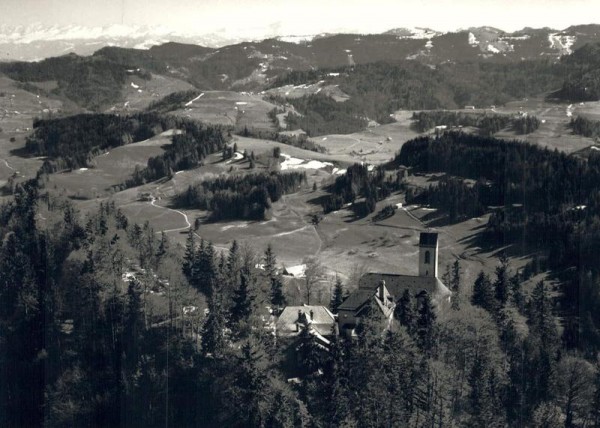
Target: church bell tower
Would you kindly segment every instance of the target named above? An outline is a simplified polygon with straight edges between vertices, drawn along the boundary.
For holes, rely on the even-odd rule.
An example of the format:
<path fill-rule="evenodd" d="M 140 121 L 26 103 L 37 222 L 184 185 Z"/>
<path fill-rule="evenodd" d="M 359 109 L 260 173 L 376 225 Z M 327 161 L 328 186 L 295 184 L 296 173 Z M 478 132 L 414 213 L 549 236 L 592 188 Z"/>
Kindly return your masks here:
<path fill-rule="evenodd" d="M 419 244 L 419 276 L 428 277 L 438 277 L 438 233 L 428 232 L 421 232 Z"/>

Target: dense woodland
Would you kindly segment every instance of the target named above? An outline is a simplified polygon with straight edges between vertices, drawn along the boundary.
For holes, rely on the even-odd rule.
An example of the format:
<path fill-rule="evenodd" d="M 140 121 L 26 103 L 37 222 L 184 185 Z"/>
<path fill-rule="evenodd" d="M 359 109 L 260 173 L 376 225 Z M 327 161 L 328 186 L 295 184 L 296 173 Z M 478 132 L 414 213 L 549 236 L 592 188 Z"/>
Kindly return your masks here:
<path fill-rule="evenodd" d="M 470 206 L 474 203 L 471 198 L 476 197 L 477 205 L 494 208 L 482 238 L 489 244 L 498 245 L 514 244 L 522 251 L 541 251 L 545 254 L 547 266 L 554 270 L 561 283 L 560 309 L 565 325 L 563 340 L 568 349 L 578 349 L 588 355 L 593 355 L 600 350 L 600 298 L 598 276 L 600 246 L 600 188 L 600 157 L 592 155 L 586 160 L 518 141 L 505 141 L 458 133 L 448 133 L 438 138 L 418 138 L 405 144 L 395 161 L 424 172 L 442 172 L 479 181 L 471 192 L 462 192 L 454 195 L 465 199 L 444 201 L 440 198 L 431 199 L 441 208 L 449 209 L 453 206 Z"/>
<path fill-rule="evenodd" d="M 573 101 L 597 101 L 600 97 L 600 42 L 593 44 L 587 44 L 576 51 L 572 54 L 564 57 L 561 61 L 569 70 L 569 74 L 565 79 L 561 88 L 555 95 L 564 100 Z"/>
<path fill-rule="evenodd" d="M 562 84 L 568 69 L 563 63 L 556 64 L 546 60 L 506 64 L 476 62 L 443 64 L 434 68 L 412 61 L 392 63 L 380 62 L 322 71 L 292 71 L 279 79 L 272 85 L 316 83 L 321 80 L 339 85 L 340 89 L 352 97 L 342 106 L 335 106 L 333 111 L 352 112 L 341 122 L 348 122 L 348 132 L 355 132 L 350 120 L 353 116 L 355 121 L 367 117 L 380 123 L 387 123 L 391 120 L 389 114 L 399 109 L 412 110 L 430 110 L 462 108 L 467 105 L 486 108 L 492 105 L 500 105 L 514 99 L 519 99 L 554 90 Z M 314 115 L 320 124 L 319 111 L 322 95 L 316 98 L 306 97 L 301 101 L 289 100 L 303 114 Z M 295 124 L 308 132 L 306 126 L 310 126 L 309 120 Z M 332 72 L 340 77 L 329 77 Z"/>
<path fill-rule="evenodd" d="M 592 120 L 582 116 L 578 116 L 571 119 L 569 126 L 570 126 L 574 134 L 580 135 L 591 138 L 596 138 L 600 137 L 600 121 Z"/>
<path fill-rule="evenodd" d="M 515 117 L 508 115 L 482 113 L 470 113 L 440 110 L 434 111 L 423 111 L 413 113 L 412 119 L 414 128 L 419 132 L 425 132 L 437 126 L 456 127 L 474 127 L 478 128 L 481 135 L 490 136 L 510 125 L 514 129 L 517 134 L 527 134 L 535 131 L 540 126 L 540 121 L 534 116 L 521 116 Z"/>
<path fill-rule="evenodd" d="M 350 204 L 356 216 L 365 216 L 394 191 L 405 191 L 404 166 L 417 173 L 445 173 L 437 184 L 406 198 L 437 207 L 454 222 L 486 213 L 490 217 L 473 244 L 536 256 L 525 268 L 517 271 L 503 254 L 492 275 L 481 272 L 472 284 L 465 283 L 459 260 L 446 267 L 442 280 L 453 293 L 450 307 L 435 307 L 426 292 L 418 300 L 408 292 L 399 297 L 391 319 L 380 319 L 377 308 L 368 306 L 353 340 L 333 335 L 327 348 L 318 344 L 306 328 L 291 341 L 277 338 L 270 318 L 288 304 L 297 304 L 272 248 L 253 249 L 233 241 L 227 251 L 219 251 L 190 227 L 185 247 L 172 246 L 166 234 L 126 217 L 113 203 L 101 201 L 79 213 L 72 202 L 45 188 L 42 178 L 19 183 L 0 206 L 0 426 L 12 427 L 216 427 L 380 428 L 397 427 L 495 427 L 600 428 L 600 154 L 583 159 L 518 141 L 503 141 L 487 136 L 450 132 L 408 141 L 389 165 L 373 168 L 355 163 L 328 187 L 322 206 L 326 213 Z M 416 63 L 358 65 L 340 70 L 340 87 L 352 97 L 346 106 L 317 95 L 300 99 L 295 107 L 314 123 L 310 133 L 352 128 L 368 117 L 384 123 L 395 108 L 434 109 L 495 104 L 564 86 L 559 96 L 584 98 L 595 88 L 597 45 L 557 64 L 545 60 L 506 64 L 485 63 L 443 64 L 435 68 Z M 132 116 L 80 115 L 69 118 L 37 121 L 26 148 L 31 154 L 49 157 L 41 172 L 86 166 L 93 155 L 108 149 L 152 137 L 167 129 L 181 129 L 162 155 L 149 160 L 125 185 L 133 186 L 199 165 L 209 153 L 233 154 L 224 130 L 150 112 Z M 175 198 L 175 205 L 209 210 L 212 219 L 264 219 L 271 203 L 307 182 L 303 172 L 235 175 L 200 182 Z M 102 104 L 107 93 L 113 96 L 129 54 L 124 50 L 110 48 L 88 60 L 66 57 L 56 62 L 56 73 L 63 73 L 62 61 L 82 61 L 82 87 L 72 95 L 93 107 Z M 197 63 L 196 75 L 199 83 L 215 81 L 240 57 L 233 56 Z M 86 61 L 105 63 L 122 67 L 107 71 L 109 83 L 100 85 L 98 99 L 86 92 L 95 78 Z M 37 66 L 9 64 L 0 70 L 33 81 L 49 78 Z M 338 277 L 331 285 L 331 309 L 334 313 L 356 283 L 344 283 Z M 159 69 L 167 62 L 160 47 L 135 54 Z M 312 71 L 282 77 L 287 84 L 322 78 L 322 72 Z M 595 132 L 596 125 L 578 117 L 571 123 L 575 133 Z M 211 50 L 187 47 L 189 55 L 202 56 Z M 527 131 L 538 126 L 525 120 L 514 127 Z M 528 282 L 543 270 L 550 281 Z M 175 97 L 155 109 L 170 108 L 181 101 Z M 492 117 L 482 127 L 493 130 L 498 125 Z M 386 206 L 380 215 L 393 215 L 394 207 Z M 567 76 L 565 67 L 580 64 Z"/>
<path fill-rule="evenodd" d="M 74 54 L 59 57 L 50 58 L 37 62 L 26 62 L 0 63 L 0 72 L 19 82 L 37 82 L 56 81 L 58 86 L 50 92 L 50 95 L 64 97 L 84 108 L 98 111 L 112 104 L 121 97 L 122 87 L 125 83 L 128 75 L 127 67 L 102 57 L 81 57 Z M 151 79 L 150 75 L 142 70 L 138 71 L 134 70 L 132 73 L 143 79 Z M 40 91 L 29 86 L 33 93 Z"/>
<path fill-rule="evenodd" d="M 170 129 L 181 129 L 183 134 L 173 136 L 173 145 L 168 146 L 164 155 L 149 160 L 147 172 L 136 171 L 134 181 L 139 184 L 143 179 L 155 179 L 168 175 L 168 167 L 184 169 L 186 162 L 193 166 L 206 155 L 222 149 L 225 142 L 224 130 L 219 127 L 208 126 L 186 119 L 150 112 L 124 116 L 105 114 L 82 114 L 58 119 L 38 120 L 34 122 L 34 133 L 27 138 L 25 149 L 32 155 L 49 157 L 42 166 L 42 172 L 49 173 L 61 170 L 92 166 L 90 162 L 94 156 L 112 148 L 148 139 Z"/>
<path fill-rule="evenodd" d="M 400 189 L 401 185 L 401 178 L 400 174 L 392 175 L 386 174 L 385 170 L 381 167 L 376 167 L 373 173 L 370 172 L 367 164 L 354 164 L 347 169 L 346 173 L 336 178 L 334 183 L 328 187 L 329 194 L 323 199 L 322 203 L 323 211 L 327 213 L 341 209 L 346 204 L 351 204 L 355 215 L 359 217 L 363 217 L 373 212 L 376 207 L 376 202 L 386 198 L 394 191 Z"/>
<path fill-rule="evenodd" d="M 176 196 L 174 202 L 176 206 L 210 211 L 209 219 L 213 221 L 239 219 L 264 220 L 272 203 L 278 201 L 284 194 L 296 192 L 301 184 L 306 183 L 306 173 L 294 172 L 286 173 L 259 173 L 236 176 L 221 177 L 210 180 L 206 180 L 189 187 L 186 191 Z"/>
<path fill-rule="evenodd" d="M 302 129 L 311 137 L 328 134 L 357 132 L 365 128 L 368 123 L 368 119 L 364 116 L 364 112 L 353 103 L 347 102 L 340 103 L 328 96 L 320 94 L 314 94 L 296 98 L 285 99 L 278 97 L 272 97 L 273 101 L 279 104 L 290 103 L 299 114 L 293 112 L 289 112 L 286 117 L 287 130 L 293 130 Z"/>
<path fill-rule="evenodd" d="M 600 365 L 561 343 L 553 292 L 541 281 L 528 297 L 521 291 L 522 278 L 503 257 L 492 277 L 481 273 L 473 285 L 472 299 L 465 299 L 460 263 L 447 267 L 443 280 L 455 293 L 450 311 L 440 318 L 427 295 L 417 301 L 407 293 L 400 298 L 392 321 L 380 319 L 373 308 L 363 320 L 355 340 L 334 339 L 327 352 L 315 344 L 311 335 L 301 333 L 294 342 L 275 341 L 266 321 L 264 306 L 281 307 L 286 304 L 285 282 L 279 273 L 276 254 L 268 247 L 261 256 L 235 242 L 223 254 L 190 231 L 183 254 L 171 248 L 165 236 L 127 220 L 113 204 L 104 204 L 80 220 L 71 203 L 51 196 L 31 181 L 16 188 L 14 200 L 0 208 L 0 270 L 0 343 L 0 423 L 4 426 L 89 426 L 268 427 L 511 426 L 600 427 Z M 336 281 L 331 306 L 334 310 L 345 295 L 343 283 Z M 39 201 L 44 205 L 46 226 L 39 225 Z M 265 270 L 254 268 L 261 261 Z"/>

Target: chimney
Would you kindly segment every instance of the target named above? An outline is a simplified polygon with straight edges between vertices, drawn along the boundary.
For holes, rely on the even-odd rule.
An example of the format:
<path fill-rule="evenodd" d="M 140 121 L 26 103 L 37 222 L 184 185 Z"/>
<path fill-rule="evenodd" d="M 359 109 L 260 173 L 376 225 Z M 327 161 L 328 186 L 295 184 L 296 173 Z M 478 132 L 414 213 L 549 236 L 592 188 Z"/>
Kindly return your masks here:
<path fill-rule="evenodd" d="M 419 276 L 428 277 L 437 277 L 438 273 L 438 233 L 434 232 L 421 232 L 419 244 Z"/>
<path fill-rule="evenodd" d="M 309 313 L 310 315 L 310 320 L 312 321 L 314 317 L 314 313 L 312 309 L 311 309 Z"/>
<path fill-rule="evenodd" d="M 381 280 L 378 289 L 378 295 L 379 299 L 383 302 L 385 297 L 385 280 Z"/>

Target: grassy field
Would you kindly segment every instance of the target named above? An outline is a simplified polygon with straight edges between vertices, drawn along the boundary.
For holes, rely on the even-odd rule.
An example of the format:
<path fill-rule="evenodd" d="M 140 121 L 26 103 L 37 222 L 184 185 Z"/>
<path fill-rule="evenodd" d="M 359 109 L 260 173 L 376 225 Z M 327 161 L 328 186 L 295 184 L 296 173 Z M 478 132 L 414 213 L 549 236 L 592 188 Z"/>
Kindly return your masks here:
<path fill-rule="evenodd" d="M 152 102 L 157 101 L 166 96 L 174 92 L 185 91 L 195 89 L 192 85 L 181 80 L 168 76 L 153 74 L 151 80 L 145 80 L 133 75 L 128 78 L 122 89 L 123 99 L 122 103 L 116 104 L 107 110 L 110 112 L 123 112 L 141 110 L 146 109 Z"/>
<path fill-rule="evenodd" d="M 203 220 L 196 232 L 198 236 L 212 241 L 218 250 L 226 250 L 234 240 L 249 245 L 261 254 L 268 244 L 272 245 L 281 265 L 294 269 L 303 263 L 305 256 L 315 255 L 326 269 L 326 276 L 315 295 L 326 303 L 336 274 L 353 288 L 359 274 L 369 271 L 416 274 L 419 232 L 435 226 L 435 212 L 425 207 L 413 206 L 397 210 L 394 216 L 381 221 L 374 221 L 373 216 L 387 205 L 404 203 L 404 195 L 398 194 L 378 203 L 375 213 L 365 218 L 355 219 L 349 206 L 329 214 L 316 226 L 311 223 L 311 214 L 321 213 L 319 198 L 324 195 L 323 187 L 334 179 L 338 172 L 354 162 L 383 163 L 392 158 L 406 141 L 420 135 L 411 129 L 411 111 L 398 111 L 393 115 L 397 122 L 373 127 L 351 135 L 329 135 L 312 139 L 326 149 L 328 153 L 318 153 L 267 140 L 234 136 L 230 144 L 236 144 L 238 152 L 234 159 L 223 160 L 220 153 L 209 156 L 201 167 L 186 171 L 177 171 L 171 179 L 164 179 L 113 194 L 109 187 L 126 181 L 136 166 L 145 167 L 148 158 L 163 153 L 163 146 L 170 143 L 171 131 L 146 141 L 117 148 L 95 158 L 91 168 L 51 176 L 49 185 L 76 199 L 76 203 L 83 214 L 95 208 L 100 201 L 113 200 L 132 222 L 143 223 L 147 221 L 158 232 L 165 230 L 174 245 L 184 245 L 189 228 L 197 218 Z M 282 169 L 281 164 L 293 169 L 305 169 L 308 182 L 297 192 L 284 197 L 274 205 L 266 221 L 236 221 L 213 223 L 204 221 L 208 213 L 197 210 L 183 210 L 172 207 L 172 197 L 194 183 L 223 174 Z M 255 94 L 213 91 L 193 100 L 176 114 L 212 123 L 269 129 L 273 126 L 266 114 L 275 106 Z M 488 219 L 483 217 L 456 224 L 438 226 L 434 229 L 440 233 L 440 275 L 444 272 L 445 266 L 458 258 L 463 268 L 465 284 L 471 285 L 480 269 L 492 273 L 498 261 L 498 252 L 480 247 L 476 238 Z M 566 105 L 550 104 L 540 99 L 498 107 L 496 112 L 511 113 L 525 111 L 547 121 L 526 140 L 571 152 L 591 144 L 591 140 L 570 135 Z M 21 168 L 34 173 L 41 163 L 41 159 L 28 159 L 15 156 L 10 151 L 23 146 L 25 133 L 19 134 L 14 130 L 0 134 L 0 183 Z M 129 109 L 143 108 L 152 101 L 159 88 L 154 89 L 149 85 L 156 84 L 166 93 L 189 88 L 175 78 L 163 83 L 156 77 L 148 82 L 130 81 L 126 94 Z M 30 115 L 19 115 L 18 125 L 25 129 L 36 113 L 37 97 L 21 94 L 22 103 L 28 103 Z M 598 102 L 569 107 L 572 115 L 581 114 L 600 118 Z M 288 279 L 288 283 L 301 303 L 302 279 Z M 248 162 L 239 155 L 245 151 L 255 154 L 256 168 L 250 171 Z M 513 259 L 516 268 L 527 262 L 526 257 Z M 416 177 L 417 184 L 427 185 L 429 177 Z M 272 154 L 277 146 L 283 156 L 276 161 Z M 503 131 L 499 136 L 514 138 L 510 131 Z M 15 143 L 8 142 L 11 135 L 17 135 Z M 151 198 L 141 198 L 142 193 L 151 194 Z M 311 190 L 315 182 L 318 190 Z"/>
<path fill-rule="evenodd" d="M 110 193 L 111 186 L 118 185 L 130 178 L 136 166 L 142 168 L 147 165 L 147 160 L 151 157 L 161 155 L 164 151 L 163 146 L 171 143 L 171 130 L 145 141 L 118 147 L 93 159 L 91 169 L 84 168 L 70 172 L 51 174 L 49 184 L 65 190 L 67 195 L 82 198 L 92 198 L 103 197 Z"/>
<path fill-rule="evenodd" d="M 40 159 L 17 156 L 14 152 L 24 148 L 26 137 L 31 131 L 35 117 L 48 117 L 63 108 L 62 102 L 29 92 L 18 88 L 13 80 L 0 75 L 0 187 L 4 186 L 8 178 L 16 173 L 17 181 L 34 177 L 43 161 Z"/>
<path fill-rule="evenodd" d="M 500 138 L 519 139 L 545 147 L 571 153 L 580 150 L 593 144 L 593 139 L 573 134 L 569 126 L 570 118 L 582 115 L 594 120 L 600 120 L 600 102 L 589 102 L 578 104 L 547 102 L 543 96 L 529 99 L 507 103 L 505 106 L 499 106 L 493 110 L 489 109 L 483 111 L 490 113 L 516 114 L 520 112 L 535 116 L 543 122 L 535 132 L 525 135 L 518 135 L 510 129 L 502 130 L 493 136 Z"/>
<path fill-rule="evenodd" d="M 201 97 L 192 100 L 184 105 L 184 108 L 173 112 L 173 114 L 198 120 L 206 123 L 217 124 L 236 127 L 238 129 L 243 129 L 246 125 L 249 129 L 264 130 L 270 130 L 274 129 L 274 125 L 267 115 L 276 106 L 264 100 L 260 96 L 245 92 L 219 91 L 205 91 Z"/>

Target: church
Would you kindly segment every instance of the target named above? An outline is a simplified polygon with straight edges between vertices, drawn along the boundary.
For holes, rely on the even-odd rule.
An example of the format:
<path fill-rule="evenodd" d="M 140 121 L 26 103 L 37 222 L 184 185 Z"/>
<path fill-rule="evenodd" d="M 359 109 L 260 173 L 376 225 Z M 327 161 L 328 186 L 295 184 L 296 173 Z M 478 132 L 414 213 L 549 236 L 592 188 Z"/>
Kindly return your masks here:
<path fill-rule="evenodd" d="M 338 308 L 338 321 L 340 334 L 352 336 L 361 316 L 372 303 L 381 311 L 384 318 L 391 320 L 396 303 L 405 291 L 409 290 L 412 296 L 418 298 L 427 293 L 436 307 L 440 307 L 449 302 L 451 297 L 452 293 L 441 281 L 438 277 L 438 234 L 434 232 L 421 232 L 419 242 L 418 276 L 387 273 L 367 273 L 360 278 L 358 290 L 354 291 Z"/>

